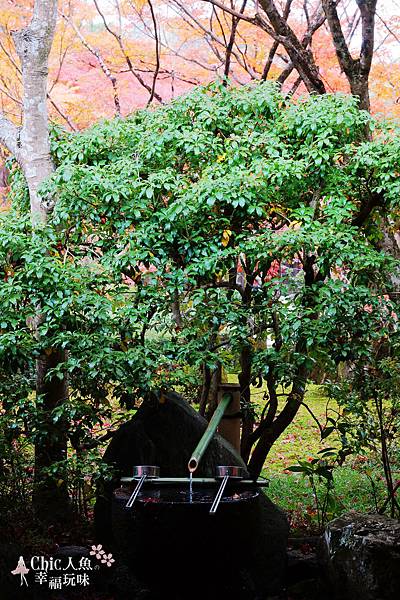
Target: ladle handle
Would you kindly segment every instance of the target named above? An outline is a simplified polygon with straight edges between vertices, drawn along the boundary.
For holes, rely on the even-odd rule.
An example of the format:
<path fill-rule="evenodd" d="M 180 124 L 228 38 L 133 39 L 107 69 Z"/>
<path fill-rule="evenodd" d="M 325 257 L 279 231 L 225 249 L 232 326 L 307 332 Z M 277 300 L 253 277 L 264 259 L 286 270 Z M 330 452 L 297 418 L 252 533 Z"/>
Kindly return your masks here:
<path fill-rule="evenodd" d="M 222 497 L 224 491 L 229 478 L 229 475 L 225 475 L 222 481 L 209 512 L 209 514 L 215 514 Z"/>
<path fill-rule="evenodd" d="M 136 486 L 128 501 L 126 505 L 126 508 L 131 508 L 137 497 L 144 482 L 146 478 L 146 474 L 143 474 L 138 481 Z"/>

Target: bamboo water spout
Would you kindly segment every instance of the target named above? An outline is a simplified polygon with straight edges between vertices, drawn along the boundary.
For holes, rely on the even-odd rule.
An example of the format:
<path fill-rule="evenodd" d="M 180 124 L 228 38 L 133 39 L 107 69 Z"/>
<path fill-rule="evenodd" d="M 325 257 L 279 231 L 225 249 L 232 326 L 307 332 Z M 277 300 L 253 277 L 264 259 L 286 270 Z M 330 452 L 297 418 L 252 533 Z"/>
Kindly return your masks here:
<path fill-rule="evenodd" d="M 189 472 L 193 473 L 197 468 L 200 461 L 212 438 L 227 408 L 232 400 L 232 395 L 226 392 L 217 407 L 203 435 L 197 445 L 188 463 Z"/>

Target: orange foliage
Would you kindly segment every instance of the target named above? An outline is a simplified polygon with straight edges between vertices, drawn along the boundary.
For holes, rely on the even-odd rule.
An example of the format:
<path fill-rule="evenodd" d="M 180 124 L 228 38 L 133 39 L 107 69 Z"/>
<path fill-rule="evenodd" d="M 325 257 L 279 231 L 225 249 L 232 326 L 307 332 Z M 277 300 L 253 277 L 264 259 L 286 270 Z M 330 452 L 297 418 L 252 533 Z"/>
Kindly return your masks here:
<path fill-rule="evenodd" d="M 110 77 L 104 73 L 106 68 L 114 78 L 122 112 L 125 116 L 135 108 L 146 105 L 150 96 L 157 59 L 152 16 L 148 0 L 99 0 L 100 15 L 94 3 L 81 0 L 61 0 L 59 4 L 60 16 L 50 61 L 49 84 L 49 109 L 52 118 L 72 128 L 83 128 L 102 118 L 112 117 L 115 113 L 114 90 Z M 212 12 L 209 3 L 193 0 L 181 1 L 182 11 L 173 0 L 152 0 L 151 4 L 157 17 L 158 47 L 160 67 L 155 88 L 156 96 L 152 102 L 157 103 L 157 95 L 164 103 L 196 84 L 208 82 L 224 74 L 225 48 L 232 27 L 232 17 L 219 10 Z M 377 47 L 370 79 L 372 111 L 394 117 L 400 117 L 400 67 L 399 63 L 400 15 L 377 19 Z M 20 122 L 21 88 L 19 66 L 11 38 L 11 32 L 26 23 L 31 13 L 32 0 L 0 0 L 0 95 L 1 109 L 16 122 Z M 264 31 L 245 21 L 240 21 L 232 54 L 230 78 L 236 85 L 260 78 L 271 47 L 272 41 Z M 330 34 L 324 25 L 313 37 L 312 49 L 322 77 L 328 91 L 348 91 L 347 79 L 339 69 Z M 294 5 L 288 22 L 300 38 L 307 26 L 302 3 L 298 0 Z M 286 65 L 287 58 L 283 48 L 279 47 L 268 77 L 274 80 Z M 295 71 L 285 83 L 284 89 L 289 91 L 298 77 Z M 350 27 L 353 12 L 342 16 L 344 30 Z M 356 53 L 359 36 L 356 31 L 353 38 Z M 304 86 L 299 86 L 296 93 L 304 93 Z M 99 55 L 103 63 L 101 69 Z"/>

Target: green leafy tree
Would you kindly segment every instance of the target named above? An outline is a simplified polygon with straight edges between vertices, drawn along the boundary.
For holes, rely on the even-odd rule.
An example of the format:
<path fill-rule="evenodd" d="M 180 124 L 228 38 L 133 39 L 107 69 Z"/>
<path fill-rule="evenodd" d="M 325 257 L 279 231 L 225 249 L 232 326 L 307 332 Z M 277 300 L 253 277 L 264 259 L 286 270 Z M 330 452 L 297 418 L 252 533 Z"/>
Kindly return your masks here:
<path fill-rule="evenodd" d="M 386 290 L 387 272 L 393 269 L 393 260 L 376 248 L 380 220 L 397 210 L 400 139 L 396 129 L 374 122 L 351 97 L 326 95 L 295 102 L 284 98 L 276 86 L 265 83 L 233 90 L 217 85 L 199 89 L 165 107 L 138 111 L 126 119 L 104 122 L 78 135 L 55 130 L 51 144 L 56 169 L 41 188 L 41 194 L 58 198 L 49 222 L 32 232 L 26 219 L 26 189 L 18 171 L 14 171 L 14 210 L 4 217 L 0 234 L 0 262 L 5 274 L 0 290 L 4 305 L 0 354 L 3 373 L 2 401 L 17 389 L 19 404 L 13 403 L 14 418 L 31 406 L 26 422 L 30 435 L 45 435 L 62 427 L 75 447 L 89 446 L 92 424 L 103 419 L 112 395 L 129 408 L 155 390 L 195 388 L 202 413 L 213 411 L 212 379 L 222 371 L 238 371 L 243 411 L 242 453 L 253 476 L 259 475 L 271 446 L 293 420 L 304 398 L 307 381 L 316 363 L 334 372 L 340 363 L 360 359 L 374 340 L 384 334 L 382 290 Z M 37 354 L 62 349 L 66 359 L 56 362 L 48 377 L 69 380 L 69 397 L 51 411 L 51 425 L 44 431 L 40 397 L 31 398 L 32 362 Z M 255 414 L 252 395 L 253 385 L 265 388 L 263 413 Z M 38 335 L 26 325 L 39 304 L 43 311 Z M 364 138 L 366 126 L 374 133 L 371 141 Z"/>

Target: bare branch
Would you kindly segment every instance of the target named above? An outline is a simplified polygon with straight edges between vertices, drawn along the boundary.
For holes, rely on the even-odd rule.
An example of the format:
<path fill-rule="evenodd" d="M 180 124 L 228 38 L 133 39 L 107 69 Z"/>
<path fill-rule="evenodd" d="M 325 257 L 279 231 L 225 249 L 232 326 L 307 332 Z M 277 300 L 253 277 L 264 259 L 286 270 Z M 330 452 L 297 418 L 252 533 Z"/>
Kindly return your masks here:
<path fill-rule="evenodd" d="M 387 30 L 394 38 L 398 43 L 400 43 L 400 39 L 398 35 L 392 30 L 384 19 L 378 14 L 376 15 L 381 22 Z"/>
<path fill-rule="evenodd" d="M 335 0 L 322 0 L 323 6 L 332 36 L 338 61 L 348 80 L 352 94 L 359 98 L 359 107 L 368 111 L 370 108 L 368 80 L 372 62 L 374 47 L 374 28 L 377 0 L 356 0 L 361 15 L 362 33 L 362 40 L 359 58 L 354 59 L 351 54 L 342 29 L 337 11 Z"/>
<path fill-rule="evenodd" d="M 76 126 L 68 115 L 62 111 L 60 107 L 58 105 L 52 98 L 50 94 L 48 94 L 47 97 L 55 110 L 68 125 L 71 129 L 73 131 L 77 131 L 77 127 Z"/>
<path fill-rule="evenodd" d="M 130 72 L 143 87 L 151 94 L 153 93 L 153 97 L 157 99 L 161 103 L 163 102 L 161 96 L 157 93 L 152 91 L 152 87 L 149 86 L 139 74 L 134 67 L 130 57 L 126 50 L 122 40 L 122 36 L 114 31 L 109 25 L 106 19 L 104 14 L 99 5 L 98 0 L 93 0 L 97 11 L 103 22 L 105 28 L 114 38 L 117 42 Z M 116 1 L 116 6 L 119 12 L 119 5 Z"/>
<path fill-rule="evenodd" d="M 280 44 L 275 40 L 271 46 L 267 60 L 263 70 L 262 79 L 266 81 L 273 62 L 273 60 Z M 283 17 L 287 20 L 289 16 L 293 0 L 287 0 L 284 8 Z"/>
<path fill-rule="evenodd" d="M 219 8 L 240 20 L 243 20 L 257 25 L 257 17 L 255 16 L 251 17 L 243 13 L 237 11 L 232 8 L 227 6 L 223 3 L 216 0 L 202 0 Z"/>
<path fill-rule="evenodd" d="M 287 20 L 280 14 L 272 0 L 260 0 L 260 3 L 270 22 L 278 39 L 282 39 L 282 43 L 294 66 L 303 80 L 309 92 L 325 93 L 325 86 L 320 76 L 311 51 L 307 49 L 309 42 L 304 45 L 297 37 L 287 22 Z"/>
<path fill-rule="evenodd" d="M 232 22 L 230 35 L 228 43 L 226 49 L 225 63 L 224 70 L 224 78 L 226 83 L 229 76 L 231 60 L 234 42 L 235 42 L 236 33 L 239 22 L 239 18 L 232 17 Z M 243 2 L 239 12 L 243 14 L 247 4 L 247 0 L 243 0 Z"/>
<path fill-rule="evenodd" d="M 204 0 L 218 7 L 239 19 L 242 19 L 260 27 L 276 41 L 283 45 L 291 60 L 294 66 L 302 78 L 309 92 L 325 93 L 325 86 L 320 76 L 311 51 L 307 48 L 309 42 L 304 46 L 297 37 L 287 22 L 287 20 L 280 14 L 272 0 L 260 0 L 260 5 L 268 18 L 268 22 L 258 13 L 253 17 L 241 13 L 216 0 Z"/>
<path fill-rule="evenodd" d="M 120 103 L 118 91 L 117 81 L 116 77 L 112 73 L 110 69 L 105 62 L 99 51 L 91 46 L 91 45 L 82 34 L 76 26 L 72 20 L 63 13 L 60 13 L 64 19 L 72 28 L 81 42 L 84 47 L 95 57 L 98 62 L 101 69 L 106 76 L 110 81 L 112 85 L 113 91 L 113 96 L 116 116 L 121 116 Z"/>
<path fill-rule="evenodd" d="M 160 45 L 157 22 L 154 9 L 151 0 L 147 0 L 150 10 L 153 24 L 155 40 L 156 67 L 153 74 L 153 79 L 150 96 L 148 102 L 149 106 L 153 100 L 155 93 L 155 88 L 158 76 L 160 69 Z"/>
<path fill-rule="evenodd" d="M 226 49 L 225 43 L 211 30 L 204 26 L 202 22 L 198 19 L 185 7 L 183 3 L 178 0 L 172 0 L 173 3 L 185 14 L 190 18 L 197 27 L 213 40 L 217 44 L 221 46 Z M 257 73 L 243 61 L 242 57 L 236 51 L 232 49 L 232 56 L 234 56 L 239 65 L 253 78 L 257 78 Z M 223 60 L 222 56 L 217 53 L 217 49 L 213 46 L 209 44 L 211 48 L 214 53 L 223 64 Z M 206 36 L 205 40 L 209 43 L 209 40 Z M 203 0 L 208 1 L 210 0 Z"/>
<path fill-rule="evenodd" d="M 341 67 L 349 79 L 352 75 L 354 66 L 354 60 L 351 55 L 343 32 L 335 3 L 331 0 L 322 0 L 323 7 L 329 26 L 332 36 L 337 56 Z"/>
<path fill-rule="evenodd" d="M 292 62 L 290 62 L 280 74 L 276 81 L 282 86 L 289 77 L 293 71 L 294 70 L 294 66 Z"/>
<path fill-rule="evenodd" d="M 358 6 L 361 14 L 362 28 L 362 42 L 360 54 L 360 74 L 365 77 L 368 77 L 370 72 L 372 62 L 374 47 L 374 28 L 377 0 L 356 0 Z"/>
<path fill-rule="evenodd" d="M 302 82 L 302 80 L 300 76 L 299 76 L 294 83 L 291 88 L 287 95 L 288 96 L 293 96 L 299 87 Z"/>

